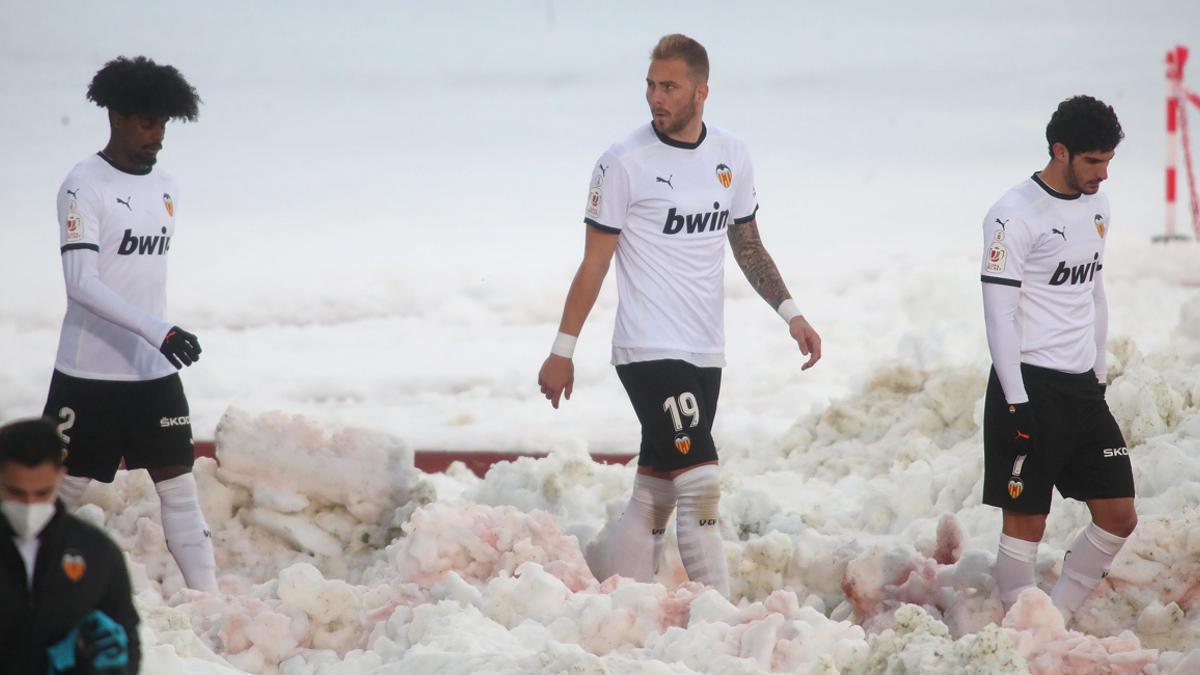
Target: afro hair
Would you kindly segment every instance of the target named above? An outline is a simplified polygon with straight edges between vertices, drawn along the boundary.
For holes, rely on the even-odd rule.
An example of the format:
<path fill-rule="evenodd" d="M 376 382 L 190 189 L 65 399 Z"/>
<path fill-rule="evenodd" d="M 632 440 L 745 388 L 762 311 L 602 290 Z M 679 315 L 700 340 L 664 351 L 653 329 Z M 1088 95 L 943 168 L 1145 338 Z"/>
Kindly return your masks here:
<path fill-rule="evenodd" d="M 194 122 L 198 116 L 198 105 L 201 101 L 196 91 L 175 67 L 167 65 L 160 65 L 145 56 L 138 56 L 131 59 L 122 56 L 108 62 L 96 74 L 88 87 L 87 98 L 99 106 L 124 115 L 141 115 Z"/>

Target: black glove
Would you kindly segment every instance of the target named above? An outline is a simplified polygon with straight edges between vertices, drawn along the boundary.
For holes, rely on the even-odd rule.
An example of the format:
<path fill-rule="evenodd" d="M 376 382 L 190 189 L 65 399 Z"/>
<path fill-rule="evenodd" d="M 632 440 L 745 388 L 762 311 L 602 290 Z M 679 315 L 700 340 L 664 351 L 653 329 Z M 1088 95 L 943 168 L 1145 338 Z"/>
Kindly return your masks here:
<path fill-rule="evenodd" d="M 185 365 L 189 366 L 198 360 L 202 351 L 196 336 L 177 326 L 173 326 L 168 333 L 160 347 L 160 351 L 175 368 L 180 369 Z"/>
<path fill-rule="evenodd" d="M 1036 424 L 1031 406 L 1029 402 L 1014 404 L 1009 404 L 1004 418 L 1005 424 L 1005 433 L 1009 443 L 1015 454 L 1020 455 L 1028 455 L 1036 448 L 1037 436 Z"/>

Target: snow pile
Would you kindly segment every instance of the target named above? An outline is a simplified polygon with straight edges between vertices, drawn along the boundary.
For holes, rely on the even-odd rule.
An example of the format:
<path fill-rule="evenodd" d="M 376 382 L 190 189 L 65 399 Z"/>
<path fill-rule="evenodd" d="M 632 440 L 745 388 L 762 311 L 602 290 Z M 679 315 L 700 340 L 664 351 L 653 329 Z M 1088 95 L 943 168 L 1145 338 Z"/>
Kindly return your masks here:
<path fill-rule="evenodd" d="M 90 487 L 81 514 L 108 527 L 128 553 L 154 672 L 220 672 L 225 665 L 250 673 L 476 672 L 849 673 L 900 672 L 1183 672 L 1200 657 L 1200 565 L 1200 364 L 1194 357 L 1197 309 L 1190 303 L 1165 347 L 1144 355 L 1126 338 L 1112 341 L 1110 404 L 1126 432 L 1137 475 L 1141 523 L 1105 579 L 1070 624 L 1064 625 L 1045 595 L 1059 574 L 1063 549 L 1088 518 L 1085 506 L 1056 499 L 1038 565 L 1040 584 L 1005 618 L 996 597 L 992 567 L 1000 517 L 980 503 L 982 376 L 973 369 L 885 366 L 866 381 L 859 393 L 802 418 L 770 447 L 723 447 L 722 525 L 732 578 L 732 603 L 686 580 L 669 525 L 667 551 L 654 584 L 592 577 L 583 552 L 604 542 L 630 490 L 635 467 L 596 465 L 577 448 L 496 466 L 481 480 L 459 470 L 428 477 L 414 468 L 411 450 L 394 436 L 360 429 L 330 430 L 306 417 L 228 410 L 216 436 L 221 466 L 201 459 L 195 468 L 218 554 L 221 593 L 186 591 L 162 540 L 154 488 L 145 474 L 120 472 L 114 484 Z"/>
<path fill-rule="evenodd" d="M 417 507 L 434 499 L 433 488 L 414 467 L 412 450 L 401 440 L 390 435 L 359 429 L 344 429 L 330 433 L 303 417 L 273 412 L 256 417 L 232 408 L 222 419 L 216 434 L 217 456 L 221 464 L 215 484 L 210 483 L 215 499 L 205 501 L 206 512 L 216 538 L 229 557 L 217 560 L 222 568 L 254 565 L 253 581 L 265 580 L 291 561 L 294 552 L 327 574 L 349 578 L 364 565 L 359 558 L 370 558 L 400 534 L 400 527 Z M 265 550 L 280 552 L 266 566 L 260 564 Z"/>

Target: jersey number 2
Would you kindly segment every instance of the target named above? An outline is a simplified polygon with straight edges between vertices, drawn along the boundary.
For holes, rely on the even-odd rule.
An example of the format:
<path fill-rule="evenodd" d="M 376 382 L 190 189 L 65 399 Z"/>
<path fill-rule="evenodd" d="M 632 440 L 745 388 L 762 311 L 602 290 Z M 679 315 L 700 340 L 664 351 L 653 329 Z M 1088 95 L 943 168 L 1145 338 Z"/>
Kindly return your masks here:
<path fill-rule="evenodd" d="M 682 431 L 683 425 L 681 414 L 691 417 L 690 427 L 697 427 L 700 421 L 700 413 L 695 396 L 690 392 L 683 392 L 677 397 L 667 397 L 664 402 L 663 409 L 670 414 L 676 432 Z"/>
<path fill-rule="evenodd" d="M 64 444 L 70 444 L 70 439 L 67 433 L 73 426 L 75 421 L 76 415 L 75 411 L 69 407 L 62 407 L 59 412 L 59 416 L 62 421 L 58 424 L 56 429 Z"/>

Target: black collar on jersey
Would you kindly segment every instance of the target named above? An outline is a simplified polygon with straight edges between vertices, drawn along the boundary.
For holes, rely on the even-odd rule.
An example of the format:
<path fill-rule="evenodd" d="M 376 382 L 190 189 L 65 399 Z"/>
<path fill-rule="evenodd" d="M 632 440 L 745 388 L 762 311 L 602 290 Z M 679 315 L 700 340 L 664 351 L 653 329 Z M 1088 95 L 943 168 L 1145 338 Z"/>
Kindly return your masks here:
<path fill-rule="evenodd" d="M 102 152 L 95 153 L 115 169 L 123 173 L 134 175 L 147 175 L 151 173 L 152 167 L 148 166 L 144 170 L 138 171 L 130 171 L 119 166 L 112 160 Z"/>
<path fill-rule="evenodd" d="M 655 134 L 661 142 L 672 147 L 684 149 L 695 149 L 699 147 L 705 139 L 707 134 L 706 126 L 703 122 L 700 135 L 698 139 L 695 143 L 687 143 L 672 139 L 659 131 L 652 121 L 651 126 Z"/>
<path fill-rule="evenodd" d="M 1031 175 L 1031 179 L 1052 197 L 1064 200 L 1074 200 L 1079 199 L 1082 195 L 1082 193 L 1071 195 L 1066 194 L 1056 191 L 1041 180 L 1037 172 Z"/>

